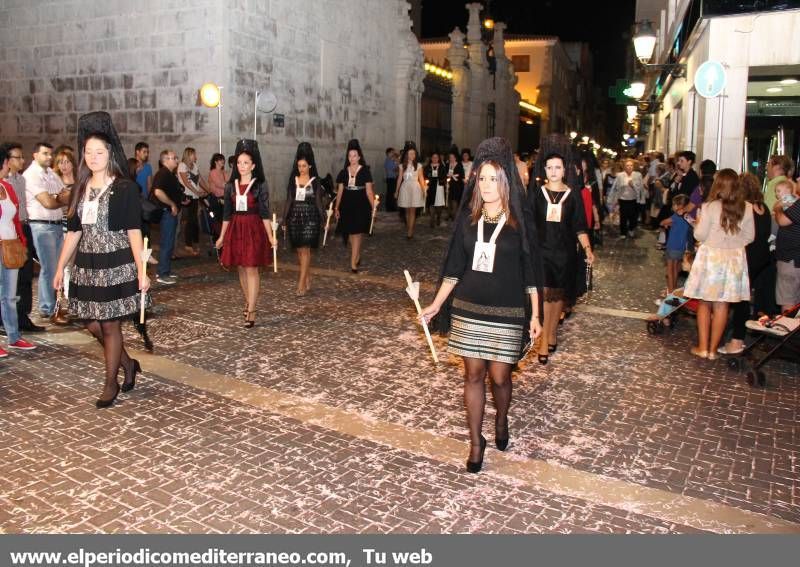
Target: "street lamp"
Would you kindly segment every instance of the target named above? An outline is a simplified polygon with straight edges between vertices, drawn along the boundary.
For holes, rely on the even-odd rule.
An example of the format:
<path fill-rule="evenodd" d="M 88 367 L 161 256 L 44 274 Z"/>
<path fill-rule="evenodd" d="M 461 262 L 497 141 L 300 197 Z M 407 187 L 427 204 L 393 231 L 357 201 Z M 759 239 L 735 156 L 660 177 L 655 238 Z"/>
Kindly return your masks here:
<path fill-rule="evenodd" d="M 656 45 L 657 37 L 655 32 L 649 20 L 646 20 L 638 25 L 638 32 L 633 39 L 635 52 L 638 59 L 642 64 L 647 64 L 652 57 Z"/>
<path fill-rule="evenodd" d="M 210 82 L 204 84 L 200 89 L 200 98 L 203 105 L 210 108 L 217 108 L 218 112 L 218 130 L 219 152 L 221 155 L 222 151 L 222 120 L 221 116 L 222 100 L 222 87 Z"/>
<path fill-rule="evenodd" d="M 570 140 L 574 140 L 577 136 L 578 135 L 577 132 L 573 131 L 572 130 L 569 134 Z"/>
<path fill-rule="evenodd" d="M 644 95 L 646 87 L 645 83 L 641 81 L 637 80 L 630 84 L 629 88 L 625 89 L 624 93 L 631 98 L 638 100 Z"/>
<path fill-rule="evenodd" d="M 659 71 L 667 71 L 674 77 L 681 77 L 685 75 L 686 65 L 678 63 L 662 64 L 649 64 L 654 52 L 657 39 L 656 34 L 650 21 L 646 20 L 637 24 L 637 32 L 633 38 L 634 48 L 637 58 L 641 64 L 646 70 Z"/>

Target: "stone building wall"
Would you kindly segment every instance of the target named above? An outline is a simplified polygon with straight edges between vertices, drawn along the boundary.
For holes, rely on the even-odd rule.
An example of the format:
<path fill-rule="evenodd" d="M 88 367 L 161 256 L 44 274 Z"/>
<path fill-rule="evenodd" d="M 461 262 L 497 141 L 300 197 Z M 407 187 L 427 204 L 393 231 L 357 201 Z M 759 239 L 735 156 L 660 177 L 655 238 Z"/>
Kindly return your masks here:
<path fill-rule="evenodd" d="M 270 183 L 282 200 L 294 150 L 301 140 L 314 144 L 320 171 L 336 174 L 344 159 L 345 144 L 350 137 L 360 138 L 369 162 L 380 179 L 384 148 L 419 135 L 419 98 L 423 75 L 421 50 L 412 32 L 406 0 L 166 0 L 44 1 L 4 0 L 0 14 L 0 140 L 19 140 L 29 149 L 38 139 L 75 145 L 78 115 L 97 109 L 110 112 L 129 154 L 137 141 L 147 140 L 154 155 L 167 146 L 179 152 L 187 145 L 198 148 L 201 170 L 205 170 L 211 153 L 217 151 L 217 111 L 199 104 L 198 88 L 209 80 L 223 86 L 222 126 L 223 154 L 232 154 L 237 139 L 253 136 L 254 90 L 272 90 L 279 102 L 274 112 L 284 114 L 284 127 L 275 127 L 270 114 L 259 114 L 258 137 Z"/>

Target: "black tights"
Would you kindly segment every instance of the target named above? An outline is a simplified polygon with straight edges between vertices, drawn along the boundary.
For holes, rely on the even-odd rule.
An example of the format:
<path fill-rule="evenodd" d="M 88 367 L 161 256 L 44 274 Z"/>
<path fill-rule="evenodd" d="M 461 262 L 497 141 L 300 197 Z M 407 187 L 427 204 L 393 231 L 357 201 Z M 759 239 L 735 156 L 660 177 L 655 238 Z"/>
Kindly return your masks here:
<path fill-rule="evenodd" d="M 480 440 L 485 404 L 485 379 L 487 371 L 491 379 L 491 387 L 496 409 L 496 423 L 499 429 L 504 431 L 512 395 L 511 364 L 468 357 L 464 357 L 465 370 L 464 395 L 471 446 L 470 461 L 476 461 L 480 459 Z"/>
<path fill-rule="evenodd" d="M 102 398 L 107 399 L 114 395 L 118 387 L 117 375 L 121 364 L 125 369 L 130 366 L 131 360 L 124 348 L 120 320 L 97 321 L 93 320 L 86 325 L 87 330 L 94 336 L 103 347 L 105 364 L 105 384 Z"/>

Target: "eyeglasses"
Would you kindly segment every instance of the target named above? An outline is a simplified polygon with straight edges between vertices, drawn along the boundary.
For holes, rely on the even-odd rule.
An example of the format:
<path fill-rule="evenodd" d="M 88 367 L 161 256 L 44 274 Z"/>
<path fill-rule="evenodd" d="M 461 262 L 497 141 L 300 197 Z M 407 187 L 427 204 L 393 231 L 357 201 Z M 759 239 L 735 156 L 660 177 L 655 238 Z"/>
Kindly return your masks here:
<path fill-rule="evenodd" d="M 9 155 L 8 158 L 11 159 L 24 159 L 24 156 L 20 155 Z"/>

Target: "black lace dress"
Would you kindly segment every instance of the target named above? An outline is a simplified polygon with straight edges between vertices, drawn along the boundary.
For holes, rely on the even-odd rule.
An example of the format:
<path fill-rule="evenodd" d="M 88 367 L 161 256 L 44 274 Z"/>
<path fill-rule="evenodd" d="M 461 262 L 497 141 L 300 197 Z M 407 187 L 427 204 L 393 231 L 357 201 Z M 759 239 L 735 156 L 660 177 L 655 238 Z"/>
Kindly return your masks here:
<path fill-rule="evenodd" d="M 584 278 L 585 266 L 579 253 L 578 235 L 587 232 L 586 219 L 580 191 L 571 190 L 565 197 L 565 192 L 561 192 L 545 189 L 546 197 L 542 190 L 534 185 L 529 189 L 528 198 L 535 217 L 535 224 L 538 237 L 543 268 L 544 301 L 559 301 L 574 302 L 577 296 L 584 292 L 578 284 L 579 279 Z M 547 222 L 548 199 L 552 203 L 562 202 L 561 220 L 557 222 Z"/>

